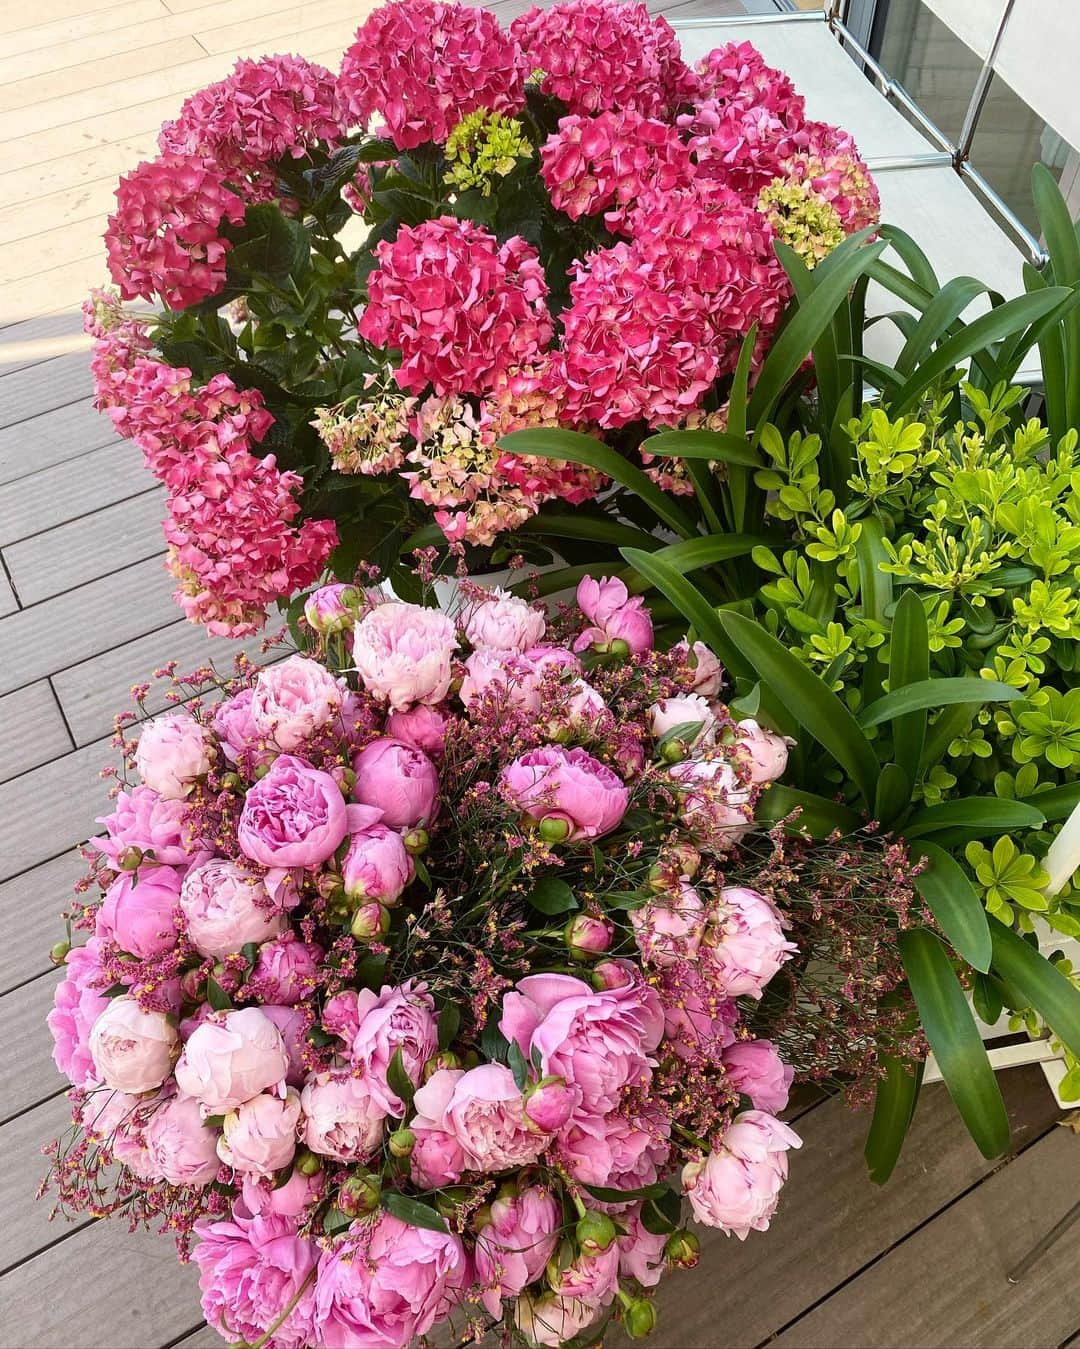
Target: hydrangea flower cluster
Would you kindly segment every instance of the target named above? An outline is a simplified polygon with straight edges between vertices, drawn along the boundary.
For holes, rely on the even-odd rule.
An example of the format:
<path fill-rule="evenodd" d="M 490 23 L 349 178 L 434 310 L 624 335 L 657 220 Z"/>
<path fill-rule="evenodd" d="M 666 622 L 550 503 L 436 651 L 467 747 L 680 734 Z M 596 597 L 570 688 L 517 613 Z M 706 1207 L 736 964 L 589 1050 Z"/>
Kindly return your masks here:
<path fill-rule="evenodd" d="M 158 138 L 162 156 L 123 179 L 107 237 L 110 270 L 124 298 L 161 299 L 170 308 L 136 334 L 125 328 L 98 357 L 102 403 L 140 397 L 140 383 L 125 378 L 131 340 L 161 366 L 181 355 L 207 388 L 219 376 L 260 391 L 281 443 L 312 484 L 293 511 L 302 483 L 275 467 L 228 472 L 229 529 L 263 541 L 275 510 L 288 541 L 319 511 L 389 534 L 387 549 L 434 522 L 451 550 L 500 548 L 515 531 L 544 536 L 531 517 L 605 499 L 603 474 L 500 448 L 507 433 L 542 426 L 599 436 L 636 464 L 652 431 L 714 425 L 748 334 L 756 328 L 750 378 L 760 365 L 792 292 L 774 245 L 786 242 L 811 266 L 877 218 L 878 192 L 847 133 L 806 118 L 802 96 L 747 43 L 727 43 L 690 69 L 668 22 L 632 0 L 566 0 L 519 15 L 504 31 L 493 12 L 448 0 L 391 0 L 368 15 L 336 74 L 291 55 L 239 62 L 229 77 L 191 96 Z M 330 533 L 318 521 L 317 547 L 263 556 L 262 544 L 205 562 L 181 542 L 176 563 L 188 612 L 221 630 L 247 630 L 275 583 L 295 591 L 301 553 L 325 560 Z M 260 565 L 267 585 L 237 607 L 208 600 L 230 567 Z M 663 491 L 688 491 L 686 466 L 648 467 Z M 194 456 L 191 482 L 207 467 L 186 434 L 160 434 Z M 358 213 L 366 228 L 359 246 L 343 232 Z"/>
<path fill-rule="evenodd" d="M 641 1337 L 656 1321 L 651 1293 L 667 1268 L 696 1264 L 698 1244 L 683 1215 L 740 1237 L 768 1227 L 798 1138 L 779 1118 L 793 1077 L 776 1045 L 756 1029 L 763 990 L 796 952 L 774 899 L 738 881 L 737 860 L 761 787 L 784 771 L 787 743 L 752 721 L 736 722 L 720 698 L 725 674 L 701 643 L 657 651 L 649 609 L 617 579 L 586 579 L 557 616 L 516 595 L 463 583 L 452 613 L 337 584 L 312 593 L 305 607 L 309 649 L 224 684 L 216 704 L 197 700 L 146 723 L 123 747 L 127 775 L 88 850 L 99 895 L 69 915 L 86 943 L 57 953 L 67 966 L 50 1017 L 57 1065 L 72 1084 L 74 1138 L 56 1151 L 52 1182 L 65 1209 L 161 1222 L 198 1266 L 204 1316 L 226 1339 L 283 1346 L 408 1345 L 448 1319 L 475 1336 L 500 1321 L 533 1345 L 556 1345 L 613 1317 Z"/>

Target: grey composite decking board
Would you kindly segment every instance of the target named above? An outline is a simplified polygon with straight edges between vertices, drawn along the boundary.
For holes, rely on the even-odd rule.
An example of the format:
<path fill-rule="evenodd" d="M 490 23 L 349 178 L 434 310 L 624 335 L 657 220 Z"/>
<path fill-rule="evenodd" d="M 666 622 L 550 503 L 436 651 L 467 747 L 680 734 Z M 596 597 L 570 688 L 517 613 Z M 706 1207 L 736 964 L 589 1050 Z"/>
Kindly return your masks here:
<path fill-rule="evenodd" d="M 19 1344 L 37 1349 L 140 1349 L 167 1344 L 197 1322 L 199 1313 L 198 1270 L 194 1264 L 183 1265 L 177 1260 L 172 1241 L 145 1229 L 130 1234 L 123 1220 L 93 1223 L 58 1245 L 45 1250 L 3 1277 L 4 1324 L 18 1328 Z"/>
<path fill-rule="evenodd" d="M 52 598 L 0 620 L 0 695 L 59 671 L 171 623 L 178 613 L 172 597 L 173 584 L 160 558 L 152 558 Z"/>
<path fill-rule="evenodd" d="M 60 976 L 58 971 L 53 971 L 0 997 L 0 1016 L 5 1031 L 0 1040 L 0 1119 L 8 1120 L 54 1095 L 67 1084 L 57 1071 L 51 1059 L 52 1041 L 45 1019 L 52 1005 L 55 988 Z"/>
<path fill-rule="evenodd" d="M 0 375 L 0 426 L 9 426 L 88 397 L 92 391 L 92 382 L 86 352 L 77 351 L 46 360 L 17 371 Z"/>
<path fill-rule="evenodd" d="M 207 1325 L 204 1325 L 175 1343 L 172 1349 L 221 1349 L 225 1342 L 219 1334 Z"/>
<path fill-rule="evenodd" d="M 1068 1128 L 1056 1128 L 1012 1163 L 996 1173 L 944 1213 L 891 1250 L 872 1267 L 794 1324 L 774 1343 L 796 1349 L 909 1349 L 933 1349 L 941 1345 L 978 1346 L 982 1349 L 1053 1349 L 1073 1334 L 1080 1320 L 1080 1288 L 1076 1276 L 1079 1235 L 1075 1226 L 1014 1286 L 1006 1281 L 1007 1270 L 1074 1204 L 1080 1191 L 1080 1139 Z"/>
<path fill-rule="evenodd" d="M 14 591 L 5 571 L 0 567 L 0 618 L 15 613 L 18 609 L 18 602 Z M 2 645 L 0 645 L 0 672 L 8 656 Z M 2 680 L 2 673 L 0 673 L 0 680 Z"/>
<path fill-rule="evenodd" d="M 0 698 L 0 783 L 72 750 L 74 745 L 65 725 L 55 696 L 47 681 L 43 680 Z"/>
<path fill-rule="evenodd" d="M 711 1349 L 759 1344 L 993 1170 L 964 1132 L 945 1088 L 939 1084 L 924 1089 L 903 1156 L 887 1189 L 870 1183 L 861 1151 L 870 1115 L 851 1111 L 839 1097 L 814 1107 L 794 1128 L 804 1141 L 802 1149 L 789 1153 L 790 1174 L 768 1234 L 751 1233 L 745 1242 L 699 1227 L 703 1257 L 696 1271 L 662 1281 L 657 1296 L 659 1343 L 684 1349 Z M 1003 1072 L 1000 1079 L 1018 1147 L 1049 1128 L 1059 1113 L 1037 1066 Z M 693 1296 L 703 1273 L 710 1295 Z M 724 1340 L 715 1338 L 722 1325 Z"/>
<path fill-rule="evenodd" d="M 70 1122 L 70 1105 L 65 1095 L 44 1102 L 0 1127 L 0 1155 L 4 1163 L 0 1168 L 0 1214 L 19 1214 L 19 1222 L 0 1222 L 0 1268 L 5 1270 L 33 1255 L 35 1251 L 66 1236 L 75 1229 L 60 1216 L 50 1221 L 55 1202 L 48 1197 L 36 1202 L 35 1194 L 49 1167 L 49 1161 L 41 1154 L 43 1146 L 64 1134 Z"/>
<path fill-rule="evenodd" d="M 152 489 L 155 480 L 144 466 L 141 451 L 129 441 L 115 441 L 71 460 L 41 470 L 0 486 L 0 546 L 8 546 L 20 540 L 39 535 L 69 521 L 89 517 L 103 508 Z"/>
<path fill-rule="evenodd" d="M 21 604 L 26 607 L 57 596 L 137 562 L 163 556 L 162 521 L 165 497 L 164 490 L 154 486 L 152 476 L 143 472 L 145 489 L 142 494 L 106 507 L 83 519 L 75 519 L 4 548 L 3 555 Z"/>
<path fill-rule="evenodd" d="M 52 946 L 64 937 L 64 927 L 61 915 L 75 901 L 74 884 L 86 870 L 86 862 L 73 850 L 0 884 L 0 929 L 8 935 L 0 945 L 0 995 L 51 969 L 48 953 Z M 110 807 L 102 794 L 102 809 L 94 814 L 105 814 Z"/>
<path fill-rule="evenodd" d="M 8 374 L 35 364 L 56 354 L 66 354 L 73 349 L 80 349 L 88 353 L 92 340 L 83 333 L 83 317 L 80 309 L 68 310 L 32 318 L 0 330 L 0 374 Z"/>
<path fill-rule="evenodd" d="M 109 736 L 0 785 L 0 881 L 14 877 L 72 848 L 98 830 L 93 818 L 109 810 L 107 786 L 98 776 L 102 767 L 118 761 Z"/>
<path fill-rule="evenodd" d="M 130 688 L 136 682 L 151 681 L 152 689 L 146 701 L 147 712 L 155 713 L 165 709 L 164 693 L 170 685 L 150 680 L 151 672 L 173 658 L 179 662 L 179 672 L 190 672 L 202 664 L 212 663 L 222 675 L 232 676 L 234 655 L 243 649 L 254 662 L 262 663 L 274 658 L 273 652 L 265 656 L 260 653 L 261 636 L 238 642 L 208 636 L 202 627 L 181 619 L 165 628 L 124 644 L 56 674 L 52 681 L 77 744 L 84 744 L 101 736 L 111 728 L 116 712 L 131 709 Z M 272 617 L 268 627 L 271 632 L 278 630 Z"/>
<path fill-rule="evenodd" d="M 0 482 L 4 484 L 32 476 L 56 465 L 76 460 L 101 447 L 119 442 L 108 417 L 94 409 L 89 401 L 84 399 L 0 429 Z"/>

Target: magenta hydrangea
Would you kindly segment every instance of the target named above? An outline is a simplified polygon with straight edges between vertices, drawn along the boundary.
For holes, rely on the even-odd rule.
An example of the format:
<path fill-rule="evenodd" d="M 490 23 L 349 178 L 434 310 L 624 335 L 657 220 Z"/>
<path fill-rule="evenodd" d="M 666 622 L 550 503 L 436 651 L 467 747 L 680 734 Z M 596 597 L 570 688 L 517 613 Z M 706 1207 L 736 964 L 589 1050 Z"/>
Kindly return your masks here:
<path fill-rule="evenodd" d="M 719 105 L 744 107 L 763 106 L 787 126 L 793 129 L 801 125 L 805 115 L 805 101 L 786 74 L 768 65 L 761 54 L 749 41 L 726 43 L 708 53 L 697 65 L 698 90 L 697 101 L 713 100 Z"/>

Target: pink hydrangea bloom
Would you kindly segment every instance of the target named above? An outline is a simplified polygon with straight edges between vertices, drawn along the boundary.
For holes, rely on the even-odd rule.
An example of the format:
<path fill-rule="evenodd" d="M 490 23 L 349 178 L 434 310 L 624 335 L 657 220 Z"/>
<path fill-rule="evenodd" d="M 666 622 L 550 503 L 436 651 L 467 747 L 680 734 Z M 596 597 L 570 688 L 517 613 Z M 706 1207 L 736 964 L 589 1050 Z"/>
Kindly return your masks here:
<path fill-rule="evenodd" d="M 492 388 L 508 370 L 534 360 L 550 341 L 554 327 L 545 303 L 548 289 L 536 250 L 516 235 L 500 246 L 494 234 L 470 221 L 444 216 L 413 227 L 402 226 L 393 240 L 384 240 L 375 248 L 379 266 L 368 279 L 369 302 L 359 322 L 360 336 L 378 346 L 401 350 L 402 361 L 394 376 L 402 389 L 419 394 L 430 384 L 438 395 L 482 393 Z"/>
<path fill-rule="evenodd" d="M 224 286 L 226 256 L 231 244 L 221 234 L 222 223 L 240 224 L 245 204 L 225 184 L 219 167 L 202 156 L 163 155 L 157 160 L 145 162 L 121 179 L 116 192 L 117 209 L 108 222 L 105 238 L 109 272 L 124 299 L 159 297 L 173 309 L 184 309 L 218 292 Z"/>
<path fill-rule="evenodd" d="M 744 202 L 751 205 L 761 188 L 778 175 L 780 162 L 795 151 L 797 144 L 792 129 L 765 105 L 722 102 L 708 98 L 678 118 L 678 125 L 687 137 L 687 144 L 695 159 L 699 178 L 715 180 L 738 193 Z"/>
<path fill-rule="evenodd" d="M 720 106 L 764 107 L 787 126 L 794 130 L 803 124 L 805 113 L 805 102 L 788 76 L 784 72 L 768 66 L 761 54 L 747 41 L 726 43 L 708 53 L 696 66 L 699 101 L 713 100 Z"/>
<path fill-rule="evenodd" d="M 849 132 L 823 122 L 807 122 L 796 139 L 797 152 L 780 162 L 778 169 L 781 176 L 795 182 L 806 184 L 818 199 L 827 203 L 836 213 L 845 234 L 850 234 L 878 222 L 880 215 L 880 199 L 877 187 Z"/>
<path fill-rule="evenodd" d="M 616 0 L 562 0 L 546 10 L 536 6 L 514 20 L 509 30 L 525 52 L 528 69 L 543 71 L 541 90 L 563 102 L 571 113 L 591 114 L 608 109 L 628 109 L 652 116 L 664 116 L 688 98 L 696 87 L 696 79 L 683 62 L 676 34 L 664 18 L 651 15 L 645 3 L 621 3 Z"/>
<path fill-rule="evenodd" d="M 101 965 L 101 941 L 93 936 L 83 947 L 72 948 L 67 957 L 64 978 L 57 986 L 54 996 L 54 1005 L 47 1018 L 47 1023 L 53 1039 L 53 1057 L 58 1070 L 67 1077 L 74 1087 L 82 1087 L 98 1076 L 89 1046 L 90 1030 L 109 1001 L 102 993 L 108 982 Z"/>
<path fill-rule="evenodd" d="M 481 108 L 512 115 L 524 105 L 525 62 L 515 40 L 503 33 L 494 14 L 482 8 L 429 0 L 398 0 L 378 7 L 358 30 L 355 43 L 345 53 L 339 80 L 340 94 L 351 120 L 365 124 L 378 114 L 398 149 L 410 149 L 430 141 L 443 145 L 453 129 L 468 113 Z"/>

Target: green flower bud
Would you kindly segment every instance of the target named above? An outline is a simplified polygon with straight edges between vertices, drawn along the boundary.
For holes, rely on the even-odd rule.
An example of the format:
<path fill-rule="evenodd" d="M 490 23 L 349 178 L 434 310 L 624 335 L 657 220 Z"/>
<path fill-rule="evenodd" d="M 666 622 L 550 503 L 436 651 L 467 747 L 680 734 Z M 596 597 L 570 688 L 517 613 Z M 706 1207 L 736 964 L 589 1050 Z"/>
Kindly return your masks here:
<path fill-rule="evenodd" d="M 339 1189 L 336 1201 L 337 1206 L 342 1212 L 351 1217 L 359 1217 L 372 1213 L 379 1207 L 381 1191 L 381 1182 L 378 1176 L 369 1172 L 352 1175 Z"/>
<path fill-rule="evenodd" d="M 612 1219 L 600 1211 L 590 1210 L 578 1220 L 575 1230 L 575 1235 L 582 1252 L 588 1255 L 596 1255 L 608 1249 L 617 1238 L 617 1230 Z"/>
<path fill-rule="evenodd" d="M 403 836 L 402 841 L 406 851 L 413 856 L 421 856 L 427 851 L 430 841 L 428 833 L 425 829 L 419 827 L 411 830 Z"/>
<path fill-rule="evenodd" d="M 623 1310 L 623 1322 L 625 1331 L 629 1338 L 634 1339 L 644 1338 L 651 1334 L 655 1327 L 657 1318 L 654 1303 L 641 1297 L 630 1300 Z"/>
<path fill-rule="evenodd" d="M 68 955 L 71 949 L 70 942 L 63 940 L 54 944 L 49 953 L 51 962 L 58 966 L 65 964 Z"/>
<path fill-rule="evenodd" d="M 696 1266 L 700 1258 L 700 1241 L 693 1232 L 683 1229 L 672 1234 L 668 1239 L 665 1246 L 665 1254 L 672 1267 L 688 1269 Z"/>
<path fill-rule="evenodd" d="M 118 857 L 120 868 L 126 871 L 133 872 L 139 867 L 143 860 L 144 855 L 141 849 L 134 846 L 130 846 L 123 849 Z"/>
<path fill-rule="evenodd" d="M 415 1135 L 411 1129 L 403 1127 L 392 1132 L 388 1141 L 389 1152 L 396 1158 L 405 1158 L 410 1156 L 414 1149 L 417 1140 Z"/>
<path fill-rule="evenodd" d="M 541 838 L 548 843 L 557 843 L 564 842 L 568 837 L 571 831 L 570 821 L 556 817 L 546 817 L 539 822 L 538 831 Z"/>
<path fill-rule="evenodd" d="M 320 1158 L 308 1149 L 301 1149 L 296 1155 L 293 1168 L 306 1177 L 314 1177 L 322 1168 L 322 1163 Z"/>

